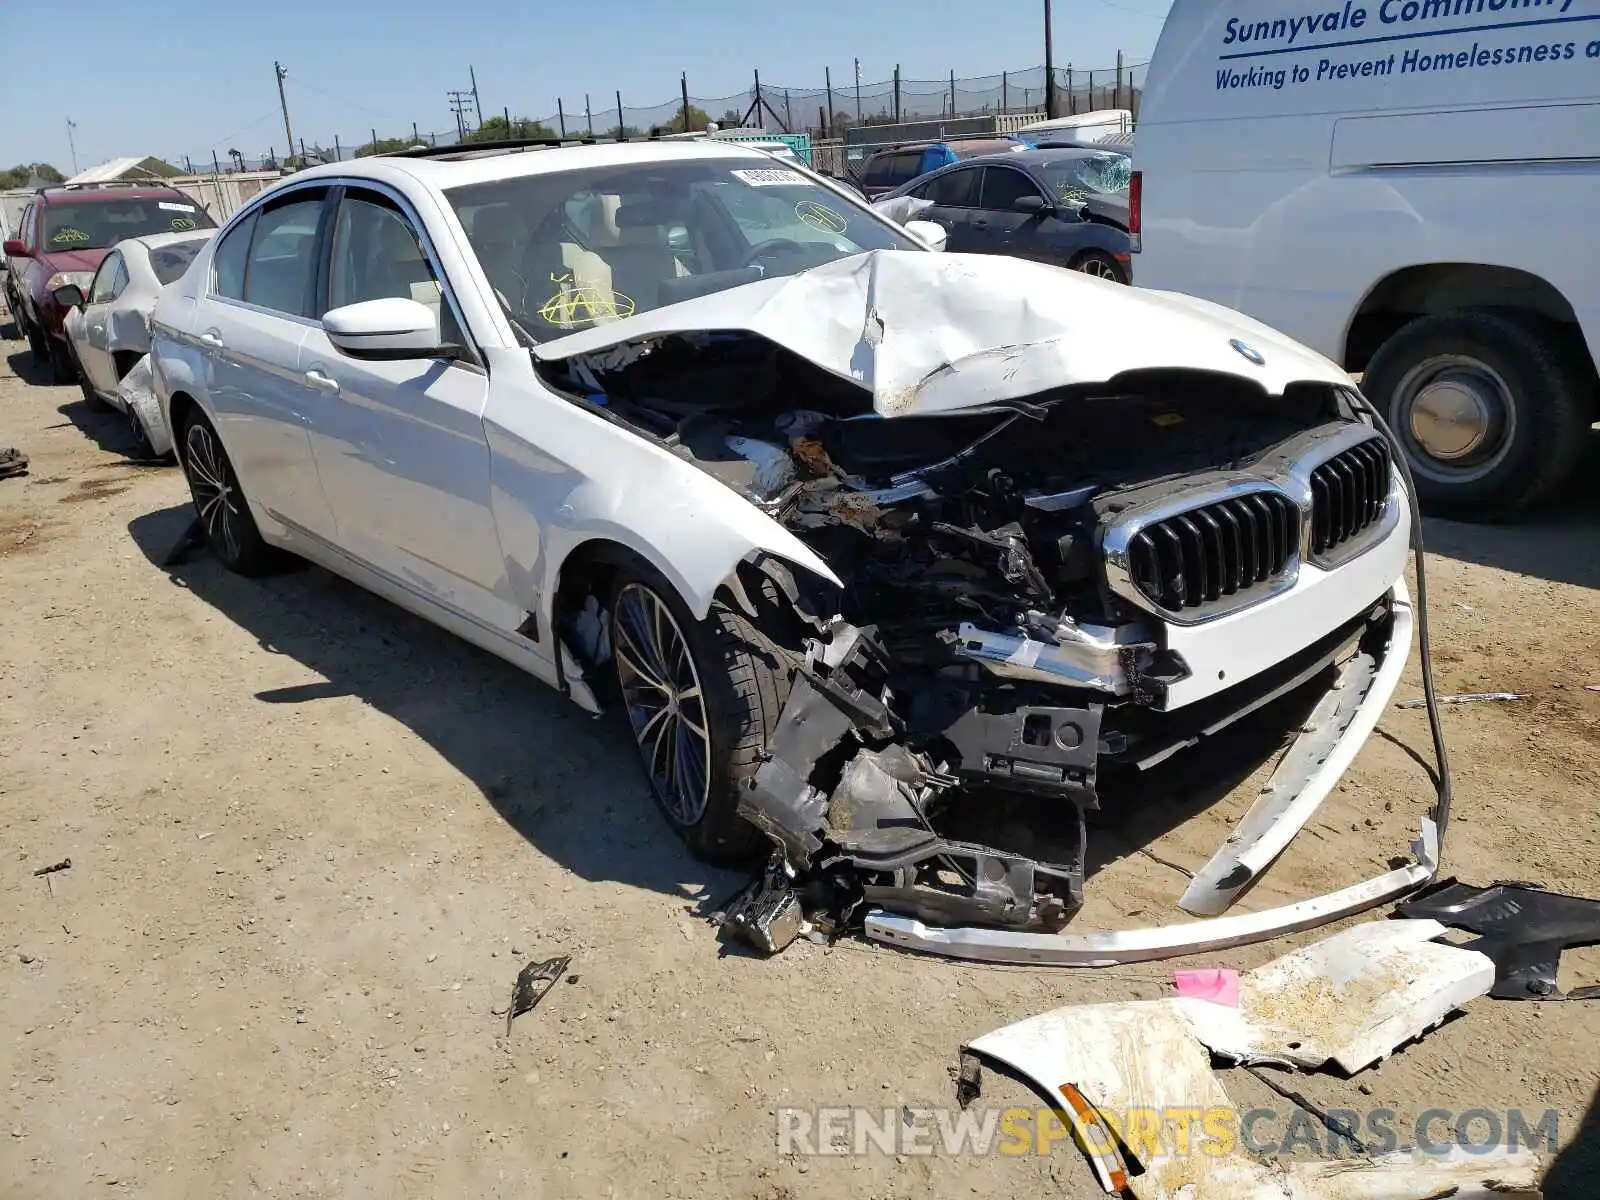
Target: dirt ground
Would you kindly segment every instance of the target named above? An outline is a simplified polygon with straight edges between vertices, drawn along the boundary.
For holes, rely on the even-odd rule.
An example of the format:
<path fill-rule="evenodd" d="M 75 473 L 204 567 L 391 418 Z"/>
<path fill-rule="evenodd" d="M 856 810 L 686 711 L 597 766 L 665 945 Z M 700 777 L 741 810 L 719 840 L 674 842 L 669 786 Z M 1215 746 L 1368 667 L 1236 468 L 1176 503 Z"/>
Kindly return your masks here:
<path fill-rule="evenodd" d="M 618 722 L 590 719 L 504 664 L 316 569 L 256 582 L 229 576 L 204 555 L 173 569 L 158 565 L 188 523 L 187 489 L 175 468 L 135 462 L 121 418 L 38 381 L 21 343 L 0 342 L 0 443 L 31 455 L 31 473 L 0 487 L 0 1000 L 0 1193 L 7 1197 L 151 1196 L 866 1197 L 1099 1195 L 1070 1143 L 1042 1155 L 779 1156 L 776 1112 L 788 1107 L 950 1108 L 957 1047 L 986 1030 L 1064 1004 L 1168 995 L 1172 963 L 1093 971 L 965 966 L 849 940 L 830 948 L 803 942 L 769 961 L 720 945 L 705 918 L 744 881 L 691 860 L 655 815 Z M 1600 896 L 1597 808 L 1600 684 L 1600 491 L 1591 485 L 1514 527 L 1429 526 L 1437 664 L 1442 691 L 1517 690 L 1529 698 L 1446 710 L 1457 797 L 1446 867 L 1466 880 L 1531 879 L 1558 890 Z M 1402 1138 L 1426 1108 L 1557 1111 L 1562 1143 L 1600 1141 L 1591 1109 L 1600 1072 L 1600 1002 L 1542 1005 L 1486 1000 L 1353 1079 L 1323 1074 L 1277 1077 L 1322 1106 L 1396 1109 Z M 1425 716 L 1394 710 L 1335 796 L 1244 906 L 1264 906 L 1373 875 L 1404 848 L 1431 796 Z M 1248 804 L 1259 770 L 1219 799 L 1179 769 L 1116 801 L 1096 831 L 1086 928 L 1169 919 L 1184 882 Z M 570 975 L 507 1036 L 501 1010 L 524 962 L 570 954 Z M 1236 1104 L 1293 1109 L 1242 1070 L 1221 1075 Z M 1322 935 L 1308 934 L 1199 961 L 1248 967 Z M 1037 1104 L 1020 1084 L 989 1072 L 981 1107 Z M 68 857 L 72 867 L 43 879 L 34 870 Z M 1568 956 L 1600 979 L 1600 956 Z M 1414 659 L 1400 694 L 1419 695 Z M 1271 748 L 1283 729 L 1247 733 Z"/>

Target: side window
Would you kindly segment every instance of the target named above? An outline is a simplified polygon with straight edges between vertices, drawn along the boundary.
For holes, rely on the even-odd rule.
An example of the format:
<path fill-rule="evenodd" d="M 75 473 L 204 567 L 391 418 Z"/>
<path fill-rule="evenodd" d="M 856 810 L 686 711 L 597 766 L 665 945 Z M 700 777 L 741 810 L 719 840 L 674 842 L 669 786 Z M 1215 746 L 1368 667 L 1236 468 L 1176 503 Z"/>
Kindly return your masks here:
<path fill-rule="evenodd" d="M 333 229 L 327 305 L 331 309 L 368 300 L 398 298 L 414 300 L 432 309 L 440 317 L 443 340 L 459 344 L 463 341 L 449 306 L 444 303 L 442 287 L 409 219 L 382 195 L 352 191 L 342 199 Z"/>
<path fill-rule="evenodd" d="M 256 217 L 252 214 L 225 234 L 217 245 L 213 259 L 213 293 L 229 299 L 244 300 L 245 268 Z"/>
<path fill-rule="evenodd" d="M 981 171 L 977 168 L 962 168 L 939 176 L 918 189 L 919 196 L 936 204 L 949 207 L 975 207 L 977 203 L 978 182 Z"/>
<path fill-rule="evenodd" d="M 917 151 L 895 154 L 891 161 L 891 182 L 895 187 L 908 182 L 922 173 L 921 167 L 924 151 Z"/>
<path fill-rule="evenodd" d="M 127 279 L 121 252 L 113 252 L 103 260 L 92 281 L 88 298 L 91 304 L 105 303 L 115 298 L 121 289 L 117 284 L 119 273 L 124 287 Z"/>
<path fill-rule="evenodd" d="M 129 282 L 129 275 L 125 258 L 120 256 L 111 283 L 111 289 L 110 298 L 114 300 L 125 290 Z"/>
<path fill-rule="evenodd" d="M 874 156 L 866 163 L 862 176 L 863 185 L 872 187 L 887 186 L 891 177 L 890 166 L 891 155 L 880 154 Z"/>
<path fill-rule="evenodd" d="M 1005 167 L 984 167 L 983 174 L 981 207 L 986 210 L 1011 210 L 1016 200 L 1025 196 L 1041 196 L 1039 189 L 1027 175 L 1020 171 Z"/>
<path fill-rule="evenodd" d="M 24 209 L 18 227 L 18 238 L 31 248 L 35 246 L 34 237 L 33 222 L 36 206 L 30 202 Z"/>
<path fill-rule="evenodd" d="M 322 214 L 324 194 L 318 193 L 305 199 L 293 199 L 262 211 L 256 219 L 244 282 L 244 301 L 277 312 L 300 316 L 312 316 L 318 226 Z"/>

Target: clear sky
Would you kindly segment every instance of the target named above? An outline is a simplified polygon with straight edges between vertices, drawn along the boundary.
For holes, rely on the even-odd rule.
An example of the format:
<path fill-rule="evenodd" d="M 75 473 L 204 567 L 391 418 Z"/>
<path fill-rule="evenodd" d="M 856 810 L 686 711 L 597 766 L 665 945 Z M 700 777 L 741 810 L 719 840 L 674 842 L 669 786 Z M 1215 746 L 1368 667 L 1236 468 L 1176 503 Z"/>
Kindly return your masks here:
<path fill-rule="evenodd" d="M 0 68 L 0 166 L 46 160 L 71 175 L 67 120 L 71 117 L 80 167 L 124 155 L 156 154 L 180 165 L 186 153 L 198 164 L 233 147 L 252 159 L 285 145 L 272 61 L 284 62 L 292 130 L 308 144 L 364 143 L 375 126 L 382 137 L 455 128 L 446 91 L 469 86 L 468 64 L 475 68 L 483 112 L 540 118 L 554 114 L 558 94 L 572 113 L 590 92 L 597 112 L 620 87 L 626 107 L 660 104 L 678 95 L 679 71 L 687 71 L 691 96 L 726 96 L 749 89 L 752 69 L 760 69 L 764 86 L 821 87 L 825 66 L 839 89 L 860 58 L 863 81 L 888 79 L 897 63 L 907 79 L 937 79 L 1038 66 L 1043 60 L 1043 0 L 811 0 L 787 5 L 761 0 L 685 4 L 622 0 L 445 3 L 411 0 L 242 0 L 167 6 L 115 0 L 75 0 L 71 5 L 12 0 L 5 24 L 6 65 Z M 1109 68 L 1120 47 L 1134 63 L 1149 58 L 1169 0 L 1054 0 L 1057 65 Z"/>

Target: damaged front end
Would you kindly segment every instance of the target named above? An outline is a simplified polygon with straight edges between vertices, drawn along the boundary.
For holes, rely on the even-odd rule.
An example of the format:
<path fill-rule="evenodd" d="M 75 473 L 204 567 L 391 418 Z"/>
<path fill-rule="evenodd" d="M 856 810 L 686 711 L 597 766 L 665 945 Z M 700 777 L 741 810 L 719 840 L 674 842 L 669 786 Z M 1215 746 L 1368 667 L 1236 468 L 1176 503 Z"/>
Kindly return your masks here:
<path fill-rule="evenodd" d="M 845 586 L 810 598 L 780 586 L 797 617 L 782 644 L 792 687 L 739 809 L 777 848 L 765 874 L 731 907 L 725 923 L 771 952 L 814 924 L 859 928 L 910 945 L 933 925 L 1001 938 L 1056 938 L 1083 903 L 1088 815 L 1100 807 L 1103 771 L 1143 772 L 1293 691 L 1324 681 L 1327 693 L 1239 831 L 1200 874 L 1181 906 L 1207 917 L 1224 911 L 1301 829 L 1374 725 L 1410 648 L 1410 607 L 1397 583 L 1405 561 L 1404 503 L 1383 437 L 1360 420 L 1346 387 L 1324 379 L 1287 383 L 1277 395 L 1239 374 L 1210 369 L 1140 369 L 1009 398 L 946 399 L 936 411 L 889 409 L 891 398 L 759 331 L 672 332 L 545 361 L 545 378 L 725 482 L 816 551 Z M 1010 957 L 984 942 L 972 957 Z"/>

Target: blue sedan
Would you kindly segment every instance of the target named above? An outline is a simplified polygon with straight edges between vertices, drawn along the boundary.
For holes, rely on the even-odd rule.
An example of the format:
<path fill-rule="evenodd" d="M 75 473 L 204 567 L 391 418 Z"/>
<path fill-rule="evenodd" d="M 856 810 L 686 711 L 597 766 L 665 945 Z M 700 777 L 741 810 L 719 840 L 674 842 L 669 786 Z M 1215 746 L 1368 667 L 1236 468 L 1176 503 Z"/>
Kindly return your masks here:
<path fill-rule="evenodd" d="M 1128 188 L 1131 177 L 1131 157 L 1108 148 L 1044 149 L 1025 154 L 993 154 L 964 160 L 921 176 L 874 202 L 874 208 L 894 220 L 931 220 L 947 230 L 947 251 L 1002 254 L 1055 264 L 1126 284 L 1131 282 L 1131 253 L 1128 229 Z"/>

